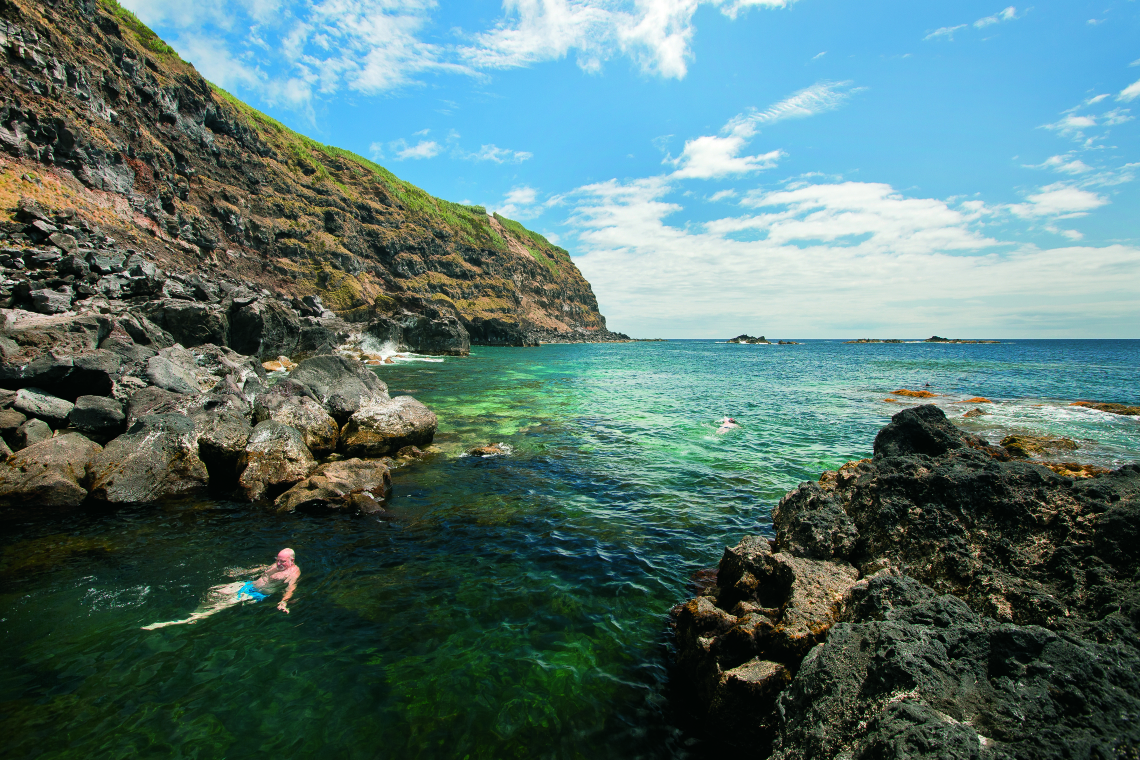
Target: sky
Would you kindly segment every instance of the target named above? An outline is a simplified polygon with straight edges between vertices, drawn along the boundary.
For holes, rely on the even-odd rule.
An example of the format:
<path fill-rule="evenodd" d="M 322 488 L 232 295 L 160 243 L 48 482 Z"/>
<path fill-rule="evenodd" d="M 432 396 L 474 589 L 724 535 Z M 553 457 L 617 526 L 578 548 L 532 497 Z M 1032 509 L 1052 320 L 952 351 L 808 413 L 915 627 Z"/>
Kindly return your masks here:
<path fill-rule="evenodd" d="M 1140 0 L 1058 1 L 1019 5 L 963 0 L 501 0 L 120 0 L 213 82 L 313 139 L 365 155 L 440 198 L 481 205 L 520 221 L 567 249 L 592 286 L 611 329 L 639 337 L 712 338 L 746 333 L 774 338 L 928 337 L 977 338 L 1140 338 Z"/>

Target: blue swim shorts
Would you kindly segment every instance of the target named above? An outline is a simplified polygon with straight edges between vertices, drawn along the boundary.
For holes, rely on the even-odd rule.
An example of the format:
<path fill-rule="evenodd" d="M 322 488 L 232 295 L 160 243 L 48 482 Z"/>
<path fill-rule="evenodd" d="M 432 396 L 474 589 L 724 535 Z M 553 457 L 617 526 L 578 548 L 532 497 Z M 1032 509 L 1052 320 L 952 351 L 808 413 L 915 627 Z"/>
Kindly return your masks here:
<path fill-rule="evenodd" d="M 269 597 L 265 594 L 259 591 L 252 581 L 244 584 L 238 591 L 236 597 L 239 601 L 246 597 L 253 601 L 261 601 Z"/>

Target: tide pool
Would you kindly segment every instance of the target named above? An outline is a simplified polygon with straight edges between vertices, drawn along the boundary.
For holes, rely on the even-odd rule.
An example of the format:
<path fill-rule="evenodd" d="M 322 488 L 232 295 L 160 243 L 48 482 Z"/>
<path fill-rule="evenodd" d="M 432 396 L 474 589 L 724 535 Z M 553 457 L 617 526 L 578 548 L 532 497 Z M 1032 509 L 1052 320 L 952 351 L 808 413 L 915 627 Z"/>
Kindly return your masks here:
<path fill-rule="evenodd" d="M 1082 447 L 1063 459 L 1112 466 L 1140 459 L 1140 419 L 1068 406 L 1078 398 L 1140 404 L 1140 341 L 1019 341 L 994 345 L 805 343 L 797 346 L 740 346 L 704 340 L 510 349 L 474 348 L 471 357 L 378 366 L 393 395 L 410 392 L 440 415 L 434 453 L 393 472 L 394 492 L 385 518 L 332 515 L 275 515 L 245 504 L 202 500 L 0 521 L 0 742 L 9 758 L 119 757 L 534 758 L 696 757 L 705 749 L 670 709 L 666 690 L 670 649 L 667 610 L 689 596 L 694 572 L 715 565 L 724 547 L 748 533 L 769 531 L 771 510 L 787 490 L 847 461 L 870 456 L 874 434 L 904 404 L 885 401 L 896 388 L 926 389 L 963 428 L 994 441 L 1015 431 L 1069 436 Z M 229 568 L 267 563 L 282 546 L 294 547 L 303 574 L 290 616 L 276 611 L 275 600 L 243 604 L 197 624 L 147 632 L 139 626 L 186 615 Z M 471 446 L 502 442 L 511 454 L 488 459 L 464 455 Z M 986 416 L 959 420 L 975 395 L 994 400 Z M 720 436 L 715 428 L 726 414 L 743 426 Z"/>

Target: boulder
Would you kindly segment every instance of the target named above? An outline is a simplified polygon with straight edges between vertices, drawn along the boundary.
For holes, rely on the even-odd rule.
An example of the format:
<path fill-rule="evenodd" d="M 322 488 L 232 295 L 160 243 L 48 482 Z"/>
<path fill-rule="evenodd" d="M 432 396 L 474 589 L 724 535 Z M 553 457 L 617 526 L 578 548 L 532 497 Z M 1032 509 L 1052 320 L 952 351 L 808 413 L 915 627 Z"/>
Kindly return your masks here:
<path fill-rule="evenodd" d="M 239 484 L 246 499 L 252 502 L 272 498 L 308 476 L 316 466 L 316 462 L 306 446 L 300 432 L 291 427 L 272 420 L 265 420 L 256 425 L 249 437 L 246 449 L 247 464 L 239 479 Z"/>
<path fill-rule="evenodd" d="M 148 303 L 141 309 L 151 321 L 168 332 L 176 341 L 184 346 L 193 347 L 208 343 L 222 346 L 229 345 L 229 320 L 227 312 L 219 306 L 178 299 L 166 298 Z"/>
<path fill-rule="evenodd" d="M 185 416 L 177 414 L 153 414 L 142 417 L 130 427 L 126 433 L 111 441 L 91 463 L 88 470 L 92 499 L 114 503 L 145 502 L 202 492 L 208 484 L 208 470 L 198 456 L 198 431 L 194 422 Z"/>
<path fill-rule="evenodd" d="M 54 427 L 63 427 L 66 423 L 74 404 L 37 388 L 28 387 L 20 390 L 11 408 L 30 416 L 44 420 Z"/>
<path fill-rule="evenodd" d="M 0 409 L 0 436 L 10 444 L 16 431 L 27 419 L 26 415 L 11 409 Z"/>
<path fill-rule="evenodd" d="M 45 422 L 39 419 L 33 418 L 21 424 L 14 433 L 12 441 L 12 449 L 18 451 L 53 437 L 52 428 Z"/>
<path fill-rule="evenodd" d="M 218 492 L 232 492 L 239 487 L 238 479 L 246 468 L 247 460 L 246 448 L 253 429 L 244 416 L 226 408 L 219 411 L 198 411 L 191 416 L 198 429 L 198 454 L 208 470 L 211 490 Z"/>
<path fill-rule="evenodd" d="M 947 420 L 941 409 L 933 405 L 925 405 L 906 409 L 893 416 L 891 422 L 877 434 L 874 444 L 875 457 L 899 456 L 921 454 L 934 457 L 967 445 L 962 433 Z"/>
<path fill-rule="evenodd" d="M 318 402 L 305 396 L 285 396 L 270 392 L 263 394 L 257 398 L 254 409 L 254 422 L 272 420 L 291 427 L 301 432 L 305 445 L 315 457 L 322 458 L 336 451 L 339 435 L 339 427 L 336 422 Z"/>
<path fill-rule="evenodd" d="M 73 295 L 69 287 L 63 290 L 47 289 L 32 290 L 29 295 L 32 307 L 37 312 L 43 314 L 61 314 L 71 310 Z"/>
<path fill-rule="evenodd" d="M 126 417 L 121 404 L 113 399 L 101 396 L 85 395 L 77 398 L 76 403 L 69 416 L 69 421 L 71 426 L 85 432 L 89 432 L 99 436 L 112 437 L 123 430 Z"/>
<path fill-rule="evenodd" d="M 378 457 L 410 445 L 424 446 L 432 442 L 438 423 L 436 415 L 421 403 L 409 396 L 400 396 L 389 400 L 372 402 L 363 405 L 353 414 L 342 430 L 341 445 L 346 455 L 352 457 Z"/>
<path fill-rule="evenodd" d="M 228 315 L 230 326 L 230 346 L 239 353 L 254 356 L 261 360 L 273 358 L 281 354 L 292 355 L 296 352 L 301 325 L 300 320 L 293 310 L 276 301 L 258 301 L 241 304 L 236 299 Z"/>
<path fill-rule="evenodd" d="M 301 361 L 291 373 L 291 380 L 307 389 L 326 409 L 337 422 L 343 425 L 363 404 L 387 400 L 387 386 L 370 370 L 358 361 L 339 355 L 320 355 Z"/>
<path fill-rule="evenodd" d="M 73 369 L 60 385 L 61 394 L 73 398 L 83 395 L 107 396 L 111 394 L 119 376 L 123 361 L 122 357 L 113 351 L 100 349 L 73 356 Z"/>
<path fill-rule="evenodd" d="M 160 354 L 147 360 L 146 369 L 146 377 L 153 385 L 168 391 L 180 394 L 198 394 L 201 390 L 195 373 L 184 365 Z"/>
<path fill-rule="evenodd" d="M 181 414 L 184 397 L 180 394 L 156 387 L 146 387 L 132 394 L 128 405 L 126 424 L 129 429 L 142 417 L 153 414 Z"/>
<path fill-rule="evenodd" d="M 1039 436 L 1019 434 L 1007 436 L 1001 440 L 1000 444 L 1011 456 L 1021 458 L 1028 458 L 1051 451 L 1073 451 L 1080 448 L 1079 444 L 1068 438 L 1043 435 Z"/>
<path fill-rule="evenodd" d="M 500 456 L 504 456 L 508 454 L 509 450 L 504 444 L 498 443 L 493 443 L 472 448 L 467 451 L 468 456 L 484 457 L 484 458 Z"/>
<path fill-rule="evenodd" d="M 382 460 L 363 460 L 354 458 L 320 465 L 309 477 L 295 485 L 276 499 L 275 505 L 279 511 L 289 511 L 315 509 L 350 509 L 367 513 L 384 511 L 381 504 L 389 495 L 391 488 L 391 477 L 388 465 Z"/>
<path fill-rule="evenodd" d="M 0 504 L 42 507 L 63 507 L 78 506 L 89 495 L 85 487 L 87 466 L 102 450 L 100 446 L 78 433 L 68 433 L 36 443 L 11 456 L 4 464 L 0 464 Z"/>

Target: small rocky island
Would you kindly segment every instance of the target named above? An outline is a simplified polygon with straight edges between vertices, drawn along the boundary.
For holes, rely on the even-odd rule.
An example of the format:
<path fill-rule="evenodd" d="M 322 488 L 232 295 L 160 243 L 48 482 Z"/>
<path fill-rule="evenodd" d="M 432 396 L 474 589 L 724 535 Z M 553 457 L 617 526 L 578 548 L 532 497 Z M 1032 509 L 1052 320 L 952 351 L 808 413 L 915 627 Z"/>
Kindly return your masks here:
<path fill-rule="evenodd" d="M 878 343 L 897 344 L 917 342 L 928 343 L 961 344 L 998 344 L 1001 342 L 997 340 L 953 339 L 944 338 L 936 335 L 922 341 L 917 341 L 902 339 L 881 339 L 865 338 L 843 341 L 848 344 L 874 344 Z"/>
<path fill-rule="evenodd" d="M 769 345 L 801 345 L 797 342 L 781 340 L 777 342 L 769 341 L 763 336 L 757 337 L 751 336 L 743 334 L 728 340 L 727 343 L 734 344 Z"/>
<path fill-rule="evenodd" d="M 713 584 L 674 610 L 678 653 L 675 690 L 706 732 L 757 757 L 805 760 L 809 758 L 1026 758 L 1135 756 L 1140 746 L 1140 515 L 1140 464 L 1084 479 L 1067 478 L 1040 464 L 1011 458 L 1014 447 L 994 447 L 957 429 L 936 406 L 927 405 L 900 411 L 875 439 L 873 459 L 852 462 L 788 493 L 775 508 L 773 537 L 749 536 L 724 551 Z"/>

